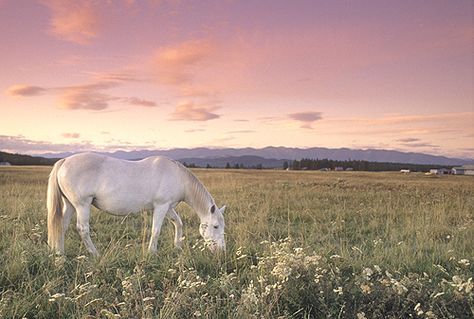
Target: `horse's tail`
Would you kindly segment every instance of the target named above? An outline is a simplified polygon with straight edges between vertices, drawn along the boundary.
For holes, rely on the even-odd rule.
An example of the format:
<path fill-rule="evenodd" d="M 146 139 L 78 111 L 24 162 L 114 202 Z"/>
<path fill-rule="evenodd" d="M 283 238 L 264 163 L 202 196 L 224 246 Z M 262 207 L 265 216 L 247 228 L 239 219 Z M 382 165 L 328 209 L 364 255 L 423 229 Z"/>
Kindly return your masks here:
<path fill-rule="evenodd" d="M 48 231 L 48 245 L 59 253 L 62 253 L 63 251 L 61 240 L 63 229 L 63 225 L 62 202 L 61 197 L 63 196 L 60 188 L 58 183 L 57 174 L 59 169 L 62 165 L 65 159 L 61 159 L 54 165 L 49 177 L 47 195 L 47 207 L 48 213 L 47 217 Z"/>

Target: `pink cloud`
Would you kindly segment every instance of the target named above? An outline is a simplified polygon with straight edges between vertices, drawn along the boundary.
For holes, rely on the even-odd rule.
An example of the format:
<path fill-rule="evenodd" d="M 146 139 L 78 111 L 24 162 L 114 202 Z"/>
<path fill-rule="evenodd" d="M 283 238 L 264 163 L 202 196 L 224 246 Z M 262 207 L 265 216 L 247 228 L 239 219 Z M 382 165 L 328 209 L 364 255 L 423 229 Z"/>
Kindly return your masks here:
<path fill-rule="evenodd" d="M 97 83 L 79 86 L 60 88 L 61 93 L 59 97 L 59 103 L 62 108 L 72 110 L 80 109 L 95 110 L 102 110 L 108 108 L 110 102 L 119 99 L 101 91 L 115 86 L 115 84 L 110 82 L 99 82 Z"/>
<path fill-rule="evenodd" d="M 89 43 L 98 36 L 101 28 L 98 13 L 97 3 L 89 0 L 83 1 L 53 0 L 43 0 L 42 3 L 50 9 L 52 14 L 50 24 L 51 28 L 50 31 L 56 36 L 61 39 L 72 42 L 84 45 Z"/>
<path fill-rule="evenodd" d="M 212 55 L 215 49 L 214 44 L 208 40 L 193 40 L 180 43 L 175 45 L 163 47 L 156 51 L 152 58 L 152 62 L 155 68 L 158 80 L 161 83 L 174 86 L 180 86 L 184 84 L 189 84 L 193 78 L 193 71 Z"/>
<path fill-rule="evenodd" d="M 75 139 L 80 138 L 80 133 L 64 133 L 60 135 L 63 136 L 61 137 Z"/>
<path fill-rule="evenodd" d="M 171 115 L 171 119 L 177 121 L 206 121 L 218 118 L 221 116 L 212 112 L 219 108 L 215 106 L 208 106 L 202 105 L 198 106 L 191 102 L 187 101 L 179 103 L 176 107 L 176 109 Z"/>
<path fill-rule="evenodd" d="M 153 107 L 157 106 L 155 102 L 135 97 L 131 97 L 127 98 L 123 98 L 122 101 L 124 103 L 130 104 L 138 106 Z"/>
<path fill-rule="evenodd" d="M 6 92 L 8 95 L 13 96 L 34 96 L 39 95 L 45 93 L 47 89 L 43 88 L 43 87 L 27 85 L 19 84 L 18 85 L 14 85 L 9 87 Z"/>

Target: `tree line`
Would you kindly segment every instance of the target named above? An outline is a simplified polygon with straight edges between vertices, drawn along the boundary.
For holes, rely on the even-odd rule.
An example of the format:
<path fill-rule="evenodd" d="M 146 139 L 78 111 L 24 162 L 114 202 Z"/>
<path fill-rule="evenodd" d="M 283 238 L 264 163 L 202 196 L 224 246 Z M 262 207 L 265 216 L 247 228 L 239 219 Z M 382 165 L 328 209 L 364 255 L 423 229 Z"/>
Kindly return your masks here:
<path fill-rule="evenodd" d="M 36 157 L 27 155 L 19 154 L 14 154 L 0 151 L 0 162 L 7 162 L 11 164 L 12 165 L 52 165 L 59 159 L 52 159 L 40 157 Z"/>
<path fill-rule="evenodd" d="M 348 169 L 356 171 L 398 171 L 402 169 L 407 169 L 413 171 L 421 171 L 426 172 L 433 168 L 441 168 L 446 166 L 435 165 L 417 164 L 394 163 L 388 162 L 373 162 L 361 160 L 346 160 L 342 161 L 338 160 L 322 159 L 316 159 L 305 158 L 283 163 L 283 169 L 302 170 L 319 170 L 328 169 L 333 170 L 337 167 L 347 170 Z"/>

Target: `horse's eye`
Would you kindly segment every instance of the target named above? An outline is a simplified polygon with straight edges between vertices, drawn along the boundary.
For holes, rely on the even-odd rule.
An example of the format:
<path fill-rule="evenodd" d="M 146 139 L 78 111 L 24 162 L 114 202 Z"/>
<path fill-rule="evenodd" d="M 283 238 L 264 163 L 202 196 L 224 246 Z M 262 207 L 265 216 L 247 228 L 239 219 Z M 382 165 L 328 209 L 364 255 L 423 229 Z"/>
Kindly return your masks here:
<path fill-rule="evenodd" d="M 214 229 L 218 229 L 219 226 L 215 225 L 214 228 Z"/>

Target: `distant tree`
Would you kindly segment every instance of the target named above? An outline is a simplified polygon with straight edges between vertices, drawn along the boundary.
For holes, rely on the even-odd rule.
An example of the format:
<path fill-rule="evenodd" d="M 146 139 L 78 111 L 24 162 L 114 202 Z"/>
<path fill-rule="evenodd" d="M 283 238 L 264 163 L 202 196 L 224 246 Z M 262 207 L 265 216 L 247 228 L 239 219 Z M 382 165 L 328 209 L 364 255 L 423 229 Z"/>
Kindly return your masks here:
<path fill-rule="evenodd" d="M 300 170 L 301 166 L 300 165 L 300 161 L 296 160 L 295 159 L 292 163 L 292 169 L 295 170 Z"/>
<path fill-rule="evenodd" d="M 235 169 L 239 169 L 240 168 L 238 163 L 235 163 L 233 168 Z"/>
<path fill-rule="evenodd" d="M 206 167 L 207 169 L 211 168 L 210 164 L 208 163 L 207 162 Z"/>
<path fill-rule="evenodd" d="M 243 169 L 244 168 L 244 164 L 242 163 L 240 163 L 240 168 Z"/>
<path fill-rule="evenodd" d="M 263 166 L 260 162 L 256 167 L 256 169 L 260 169 L 259 170 L 263 169 Z"/>
<path fill-rule="evenodd" d="M 225 167 L 226 169 L 230 169 L 230 167 L 231 167 L 229 162 L 227 162 Z"/>
<path fill-rule="evenodd" d="M 286 160 L 283 164 L 283 169 L 285 170 L 289 168 L 289 165 L 287 161 Z"/>

